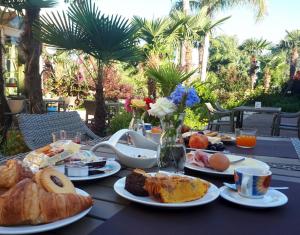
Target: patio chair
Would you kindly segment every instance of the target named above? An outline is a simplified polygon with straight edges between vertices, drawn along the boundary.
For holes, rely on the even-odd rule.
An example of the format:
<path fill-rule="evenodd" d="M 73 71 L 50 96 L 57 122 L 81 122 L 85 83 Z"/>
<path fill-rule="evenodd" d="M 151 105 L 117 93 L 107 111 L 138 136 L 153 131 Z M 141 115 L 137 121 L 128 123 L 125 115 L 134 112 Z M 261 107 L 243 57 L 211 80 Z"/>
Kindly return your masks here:
<path fill-rule="evenodd" d="M 213 126 L 215 126 L 216 131 L 220 131 L 220 126 L 226 125 L 224 126 L 229 126 L 231 132 L 235 131 L 234 130 L 234 112 L 229 110 L 223 110 L 225 109 L 219 110 L 217 110 L 217 109 L 213 107 L 211 103 L 205 103 L 209 113 L 209 118 L 208 129 L 211 130 L 213 129 Z"/>
<path fill-rule="evenodd" d="M 298 138 L 300 138 L 300 111 L 296 113 L 282 113 L 276 114 L 274 115 L 272 124 L 271 133 L 272 136 L 280 136 L 280 130 L 286 130 L 297 131 L 298 135 Z M 290 123 L 286 121 L 289 120 L 287 119 L 296 121 L 296 123 Z"/>
<path fill-rule="evenodd" d="M 18 115 L 19 127 L 23 136 L 25 142 L 28 147 L 32 150 L 36 149 L 51 143 L 52 141 L 52 133 L 62 130 L 70 131 L 75 132 L 81 132 L 81 134 L 86 136 L 90 139 L 94 140 L 101 139 L 91 131 L 82 121 L 79 115 L 76 111 L 72 112 L 61 112 L 57 113 L 37 114 L 22 114 Z"/>
<path fill-rule="evenodd" d="M 89 118 L 90 115 L 94 117 L 96 109 L 96 102 L 92 100 L 84 100 L 84 107 L 86 111 L 86 114 L 85 123 L 88 125 L 90 121 L 92 123 L 94 119 L 95 118 Z"/>

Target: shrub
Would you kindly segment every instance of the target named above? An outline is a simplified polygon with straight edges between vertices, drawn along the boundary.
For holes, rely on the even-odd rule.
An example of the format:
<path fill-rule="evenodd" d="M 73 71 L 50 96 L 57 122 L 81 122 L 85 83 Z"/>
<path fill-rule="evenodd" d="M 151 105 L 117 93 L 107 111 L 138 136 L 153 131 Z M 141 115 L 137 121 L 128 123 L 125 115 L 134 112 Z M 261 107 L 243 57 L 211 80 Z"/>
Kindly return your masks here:
<path fill-rule="evenodd" d="M 108 132 L 109 134 L 113 134 L 118 131 L 122 129 L 128 128 L 132 117 L 132 114 L 127 112 L 124 110 L 121 111 L 121 112 L 117 114 L 111 119 L 110 123 L 110 127 L 108 128 Z"/>
<path fill-rule="evenodd" d="M 12 156 L 21 153 L 28 152 L 29 150 L 25 143 L 21 134 L 20 131 L 14 130 L 9 130 L 7 134 L 7 139 L 3 146 L 1 146 L 0 152 L 5 155 L 8 156 Z"/>

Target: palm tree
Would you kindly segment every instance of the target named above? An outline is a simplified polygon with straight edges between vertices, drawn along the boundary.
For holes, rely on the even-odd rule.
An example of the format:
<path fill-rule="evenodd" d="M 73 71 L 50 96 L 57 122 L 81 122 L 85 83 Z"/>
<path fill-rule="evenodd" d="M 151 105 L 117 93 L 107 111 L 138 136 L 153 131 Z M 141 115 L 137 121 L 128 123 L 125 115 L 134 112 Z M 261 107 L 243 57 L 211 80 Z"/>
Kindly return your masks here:
<path fill-rule="evenodd" d="M 271 43 L 263 39 L 257 39 L 251 38 L 253 39 L 248 39 L 244 41 L 242 45 L 241 44 L 240 49 L 248 55 L 250 56 L 250 63 L 249 74 L 251 81 L 251 87 L 253 90 L 257 79 L 257 72 L 259 67 L 257 59 L 257 56 L 261 54 L 264 50 L 268 49 Z"/>
<path fill-rule="evenodd" d="M 176 31 L 177 27 L 182 23 L 178 21 L 175 25 L 171 24 L 174 23 L 168 18 L 159 18 L 151 20 L 147 20 L 143 18 L 135 16 L 132 22 L 133 26 L 138 28 L 137 37 L 142 41 L 143 45 L 143 49 L 144 55 L 146 59 L 146 65 L 151 67 L 155 67 L 160 65 L 161 61 L 170 56 L 176 35 Z M 150 75 L 147 80 L 148 92 L 148 96 L 151 97 L 156 98 L 156 82 Z"/>
<path fill-rule="evenodd" d="M 39 26 L 41 31 L 37 30 L 37 36 L 44 42 L 58 47 L 64 49 L 70 50 L 75 49 L 86 53 L 94 57 L 98 62 L 98 66 L 96 86 L 96 93 L 95 97 L 96 101 L 95 124 L 94 129 L 95 133 L 102 136 L 105 135 L 105 121 L 106 117 L 104 93 L 103 92 L 103 80 L 105 76 L 105 68 L 115 61 L 134 62 L 141 60 L 141 51 L 137 46 L 137 28 L 129 24 L 129 21 L 119 16 L 106 16 L 100 12 L 99 8 L 90 0 L 83 3 L 76 3 L 69 6 L 67 13 L 59 12 L 48 14 L 42 17 L 40 23 L 36 27 L 38 30 Z"/>
<path fill-rule="evenodd" d="M 273 55 L 275 54 L 268 53 L 268 54 L 260 56 L 259 61 L 260 59 L 260 68 L 262 72 L 263 76 L 264 86 L 264 91 L 267 92 L 269 91 L 271 80 L 272 73 L 271 71 L 275 69 L 285 65 L 285 59 L 283 55 L 281 54 Z"/>
<path fill-rule="evenodd" d="M 300 30 L 295 30 L 290 32 L 286 30 L 287 34 L 284 40 L 281 41 L 277 47 L 277 49 L 279 49 L 288 52 L 290 55 L 290 62 L 289 60 L 290 67 L 290 71 L 289 76 L 291 80 L 293 79 L 297 68 L 297 64 L 299 56 L 300 40 Z"/>
<path fill-rule="evenodd" d="M 30 102 L 31 112 L 36 113 L 42 113 L 44 108 L 43 103 L 42 96 L 41 81 L 41 77 L 39 71 L 39 61 L 41 53 L 41 43 L 33 37 L 33 32 L 32 30 L 34 22 L 38 22 L 41 8 L 49 8 L 54 6 L 57 4 L 57 0 L 0 0 L 0 6 L 12 8 L 19 12 L 21 15 L 24 9 L 25 10 L 24 23 L 24 31 L 21 36 L 21 40 L 20 44 L 25 54 L 26 59 L 25 68 L 25 90 Z"/>
<path fill-rule="evenodd" d="M 229 9 L 239 5 L 250 5 L 256 8 L 256 19 L 261 19 L 266 13 L 266 0 L 193 0 L 193 2 L 197 2 L 192 4 L 194 8 L 200 7 L 197 9 L 199 10 L 205 6 L 208 8 L 208 17 L 213 18 L 216 12 L 220 10 Z M 202 46 L 199 50 L 199 54 L 201 66 L 201 80 L 204 81 L 206 80 L 206 72 L 209 54 L 209 44 L 210 32 L 207 32 L 204 38 L 204 42 Z M 177 4 L 178 6 L 182 5 L 183 0 L 177 0 Z"/>

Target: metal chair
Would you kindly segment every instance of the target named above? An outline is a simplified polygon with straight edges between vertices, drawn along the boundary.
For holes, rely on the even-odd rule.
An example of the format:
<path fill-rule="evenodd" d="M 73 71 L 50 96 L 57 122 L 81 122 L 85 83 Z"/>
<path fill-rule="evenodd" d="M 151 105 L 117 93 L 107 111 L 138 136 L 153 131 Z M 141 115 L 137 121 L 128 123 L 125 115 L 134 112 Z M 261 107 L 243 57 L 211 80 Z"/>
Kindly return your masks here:
<path fill-rule="evenodd" d="M 32 150 L 39 148 L 48 144 L 52 142 L 52 133 L 62 130 L 70 131 L 75 132 L 81 132 L 81 134 L 86 136 L 93 141 L 101 138 L 96 135 L 84 124 L 79 115 L 76 111 L 73 112 L 61 112 L 57 113 L 37 114 L 21 114 L 17 116 L 18 121 L 20 130 L 23 136 L 25 142 L 28 147 Z"/>
<path fill-rule="evenodd" d="M 211 103 L 205 103 L 206 106 L 209 112 L 209 118 L 208 129 L 212 130 L 214 125 L 216 129 L 216 131 L 218 131 L 220 130 L 220 126 L 225 125 L 229 126 L 231 132 L 235 131 L 234 130 L 234 112 L 229 110 L 223 110 L 225 109 L 219 110 L 215 109 L 212 105 Z M 225 116 L 229 118 L 229 120 L 224 120 Z"/>
<path fill-rule="evenodd" d="M 286 130 L 297 131 L 298 133 L 298 138 L 300 138 L 300 111 L 296 113 L 282 113 L 276 114 L 274 115 L 272 124 L 271 133 L 272 136 L 280 136 L 280 130 Z M 289 123 L 283 122 L 282 118 L 291 119 L 296 119 L 296 124 Z"/>

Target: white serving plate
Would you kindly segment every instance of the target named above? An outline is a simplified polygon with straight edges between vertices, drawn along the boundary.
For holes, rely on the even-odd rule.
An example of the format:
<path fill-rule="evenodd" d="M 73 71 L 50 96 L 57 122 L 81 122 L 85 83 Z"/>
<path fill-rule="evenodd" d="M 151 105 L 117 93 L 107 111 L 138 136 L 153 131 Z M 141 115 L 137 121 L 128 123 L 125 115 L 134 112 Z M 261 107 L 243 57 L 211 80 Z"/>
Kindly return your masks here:
<path fill-rule="evenodd" d="M 27 234 L 38 233 L 56 229 L 70 224 L 81 219 L 82 218 L 90 211 L 92 207 L 91 207 L 76 215 L 61 220 L 46 224 L 38 225 L 31 225 L 11 226 L 0 226 L 0 234 Z M 90 195 L 86 192 L 80 189 L 76 188 L 76 192 L 81 195 L 84 196 L 88 196 Z"/>
<path fill-rule="evenodd" d="M 68 178 L 72 181 L 82 181 L 98 179 L 107 177 L 117 173 L 121 168 L 120 164 L 117 162 L 113 160 L 107 160 L 105 167 L 101 168 L 98 169 L 102 170 L 100 169 L 105 169 L 109 168 L 110 170 L 110 171 L 103 173 L 89 176 L 79 177 L 72 177 L 68 176 Z"/>
<path fill-rule="evenodd" d="M 197 171 L 207 173 L 216 175 L 220 175 L 229 176 L 234 175 L 234 170 L 238 167 L 255 167 L 262 168 L 268 170 L 270 169 L 269 165 L 263 162 L 262 161 L 247 157 L 244 157 L 236 155 L 225 154 L 228 158 L 230 162 L 233 162 L 238 160 L 242 158 L 245 158 L 245 160 L 236 163 L 230 164 L 230 165 L 228 169 L 222 172 L 214 170 L 210 168 L 203 167 L 199 167 L 193 164 L 187 163 L 185 165 L 186 168 Z"/>
<path fill-rule="evenodd" d="M 218 188 L 214 184 L 210 183 L 210 186 L 205 196 L 199 199 L 192 201 L 181 203 L 162 203 L 154 200 L 149 197 L 146 197 L 136 196 L 132 194 L 125 189 L 125 183 L 126 177 L 119 179 L 114 185 L 114 189 L 116 193 L 122 197 L 134 202 L 142 204 L 156 207 L 173 208 L 182 208 L 198 206 L 206 204 L 211 202 L 218 198 L 220 192 Z M 150 174 L 154 174 L 156 173 L 152 173 Z"/>
<path fill-rule="evenodd" d="M 220 196 L 225 199 L 231 202 L 241 205 L 249 207 L 262 208 L 268 208 L 277 207 L 285 205 L 288 201 L 288 199 L 286 195 L 279 191 L 274 189 L 269 189 L 267 193 L 265 194 L 263 198 L 254 199 L 241 196 L 237 191 L 232 190 L 226 186 L 222 186 L 220 189 Z"/>

